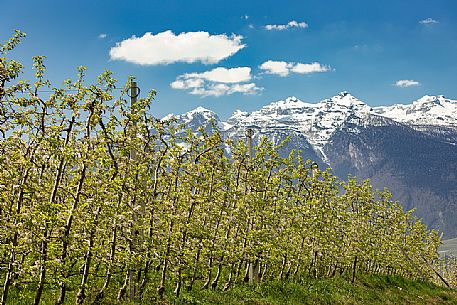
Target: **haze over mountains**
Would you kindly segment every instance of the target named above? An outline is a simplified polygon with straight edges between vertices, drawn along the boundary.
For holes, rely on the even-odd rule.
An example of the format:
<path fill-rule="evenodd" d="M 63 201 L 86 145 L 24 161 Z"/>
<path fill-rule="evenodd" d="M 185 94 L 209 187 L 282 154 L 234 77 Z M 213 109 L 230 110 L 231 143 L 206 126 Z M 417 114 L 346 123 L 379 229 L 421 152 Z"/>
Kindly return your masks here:
<path fill-rule="evenodd" d="M 272 103 L 250 113 L 237 111 L 225 121 L 221 121 L 214 112 L 201 107 L 181 115 L 173 115 L 178 121 L 193 129 L 203 126 L 209 129 L 211 120 L 215 121 L 225 137 L 240 139 L 245 137 L 245 131 L 247 127 L 254 129 L 254 141 L 258 141 L 262 136 L 266 136 L 277 145 L 289 135 L 291 141 L 281 150 L 285 153 L 293 149 L 299 149 L 304 157 L 314 160 L 322 167 L 331 167 L 334 174 L 344 179 L 349 173 L 361 179 L 370 178 L 375 188 L 382 189 L 387 186 L 392 192 L 395 199 L 400 201 L 406 209 L 416 208 L 416 215 L 424 220 L 428 227 L 441 230 L 446 238 L 457 236 L 457 100 L 448 99 L 443 96 L 425 96 L 409 104 L 378 107 L 371 107 L 347 92 L 342 93 L 315 104 L 306 103 L 294 97 Z"/>

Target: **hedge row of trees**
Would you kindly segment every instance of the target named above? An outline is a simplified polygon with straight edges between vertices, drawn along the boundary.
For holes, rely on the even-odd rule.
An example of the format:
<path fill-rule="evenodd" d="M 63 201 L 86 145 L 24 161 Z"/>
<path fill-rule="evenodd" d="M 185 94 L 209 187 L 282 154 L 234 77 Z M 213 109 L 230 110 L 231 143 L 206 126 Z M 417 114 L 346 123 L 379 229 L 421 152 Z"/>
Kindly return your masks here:
<path fill-rule="evenodd" d="M 46 79 L 43 57 L 34 57 L 35 83 L 17 81 L 22 65 L 3 56 L 0 61 L 0 269 L 2 305 L 7 303 L 12 292 L 21 289 L 34 292 L 34 304 L 39 304 L 44 294 L 49 293 L 58 305 L 68 302 L 97 304 L 114 297 L 140 299 L 149 293 L 161 297 L 170 289 L 178 296 L 183 289 L 227 289 L 244 281 L 264 281 L 270 279 L 299 280 L 304 277 L 347 275 L 353 279 L 357 273 L 379 273 L 400 274 L 407 277 L 428 279 L 434 276 L 430 264 L 437 258 L 438 235 L 390 199 L 389 191 L 375 192 L 367 181 L 339 181 L 327 171 L 312 170 L 310 161 L 302 160 L 299 153 L 292 151 L 288 157 L 281 157 L 273 144 L 263 138 L 250 159 L 245 143 L 223 139 L 216 129 L 213 133 L 183 131 L 172 121 L 161 121 L 148 114 L 155 92 L 131 105 L 126 101 L 130 79 L 125 88 L 118 90 L 110 72 L 104 72 L 92 86 L 85 83 L 85 68 L 79 67 L 76 81 L 67 80 L 61 89 L 53 89 Z M 1 57 L 12 50 L 24 34 L 17 32 L 0 50 Z"/>

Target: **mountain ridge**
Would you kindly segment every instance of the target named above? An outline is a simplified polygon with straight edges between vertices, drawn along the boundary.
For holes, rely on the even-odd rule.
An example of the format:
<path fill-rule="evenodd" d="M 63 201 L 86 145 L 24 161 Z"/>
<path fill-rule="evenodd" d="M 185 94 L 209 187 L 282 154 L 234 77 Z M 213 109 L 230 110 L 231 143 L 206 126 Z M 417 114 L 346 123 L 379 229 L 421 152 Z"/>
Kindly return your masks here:
<path fill-rule="evenodd" d="M 172 116 L 176 117 L 179 121 L 190 122 L 193 115 L 205 113 L 207 117 L 214 119 L 224 124 L 224 130 L 236 125 L 248 126 L 253 125 L 273 125 L 277 127 L 289 123 L 299 124 L 291 127 L 295 127 L 300 130 L 306 132 L 306 127 L 311 134 L 313 130 L 325 129 L 324 140 L 330 135 L 328 131 L 334 131 L 335 127 L 340 127 L 344 120 L 351 114 L 355 113 L 361 115 L 365 113 L 389 118 L 397 122 L 417 126 L 439 126 L 457 128 L 457 100 L 448 99 L 443 95 L 426 95 L 408 104 L 396 104 L 389 106 L 380 106 L 372 107 L 345 91 L 327 99 L 324 99 L 317 103 L 306 103 L 294 96 L 290 96 L 283 100 L 274 101 L 252 112 L 242 111 L 238 109 L 226 120 L 220 120 L 217 114 L 213 111 L 200 106 L 183 114 L 177 115 L 170 114 L 163 119 L 168 119 Z M 311 137 L 311 142 L 318 146 L 326 143 L 320 143 L 320 139 Z M 330 113 L 339 115 L 329 116 Z"/>
<path fill-rule="evenodd" d="M 406 209 L 416 208 L 416 214 L 431 228 L 441 230 L 445 237 L 457 237 L 457 101 L 448 99 L 441 95 L 433 96 L 427 95 L 409 104 L 399 104 L 388 106 L 372 107 L 348 93 L 344 91 L 336 95 L 314 104 L 304 102 L 293 96 L 282 100 L 273 102 L 251 112 L 236 111 L 225 121 L 220 120 L 215 112 L 201 107 L 182 115 L 174 116 L 178 122 L 195 131 L 200 127 L 211 130 L 210 121 L 214 121 L 224 137 L 234 139 L 245 139 L 246 127 L 254 130 L 254 143 L 258 143 L 261 137 L 266 136 L 276 145 L 289 138 L 289 142 L 281 148 L 280 154 L 286 155 L 293 149 L 299 150 L 304 158 L 313 160 L 323 167 L 330 167 L 335 174 L 343 179 L 350 175 L 354 175 L 361 179 L 370 179 L 375 188 L 382 189 L 386 187 L 392 191 L 394 200 L 399 200 Z"/>

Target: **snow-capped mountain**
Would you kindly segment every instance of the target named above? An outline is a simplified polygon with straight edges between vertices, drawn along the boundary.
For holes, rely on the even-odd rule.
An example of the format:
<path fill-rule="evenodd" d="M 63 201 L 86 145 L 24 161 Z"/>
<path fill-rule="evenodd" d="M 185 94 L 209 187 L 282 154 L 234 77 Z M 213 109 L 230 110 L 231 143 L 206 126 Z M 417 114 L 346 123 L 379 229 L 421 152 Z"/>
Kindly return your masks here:
<path fill-rule="evenodd" d="M 257 142 L 262 136 L 266 136 L 277 145 L 289 136 L 291 140 L 281 150 L 285 156 L 293 149 L 300 150 L 304 158 L 312 159 L 324 167 L 330 166 L 335 174 L 344 179 L 349 173 L 361 179 L 370 178 L 374 186 L 379 189 L 387 187 L 393 192 L 394 199 L 398 200 L 408 209 L 417 208 L 416 215 L 421 218 L 432 228 L 442 230 L 446 237 L 457 237 L 457 101 L 440 96 L 425 96 L 407 105 L 398 105 L 372 108 L 347 92 L 343 92 L 318 103 L 307 103 L 293 97 L 271 103 L 258 110 L 249 113 L 238 110 L 226 121 L 221 121 L 215 113 L 201 107 L 182 115 L 172 116 L 180 123 L 193 130 L 203 127 L 209 132 L 214 123 L 226 138 L 245 140 L 245 131 L 248 127 L 254 130 L 254 141 Z"/>
<path fill-rule="evenodd" d="M 231 125 L 237 127 L 257 126 L 263 130 L 272 126 L 279 129 L 288 129 L 297 131 L 305 134 L 310 144 L 319 149 L 323 147 L 332 135 L 343 123 L 351 114 L 362 114 L 370 112 L 371 108 L 345 91 L 333 97 L 316 104 L 305 103 L 294 97 L 290 97 L 285 100 L 272 103 L 258 110 L 251 113 L 246 113 L 238 111 L 226 121 Z"/>
<path fill-rule="evenodd" d="M 183 124 L 186 128 L 190 128 L 193 130 L 198 130 L 199 127 L 202 127 L 207 130 L 212 128 L 211 123 L 214 122 L 219 128 L 224 129 L 224 123 L 220 121 L 218 115 L 214 112 L 210 110 L 206 109 L 202 107 L 197 107 L 197 108 L 186 113 L 178 115 L 170 114 L 164 117 L 162 120 L 166 120 L 175 119 L 178 124 Z"/>
<path fill-rule="evenodd" d="M 260 130 L 263 134 L 270 129 L 287 131 L 303 135 L 316 152 L 322 158 L 324 162 L 328 162 L 322 149 L 336 130 L 341 127 L 348 117 L 355 114 L 361 116 L 371 111 L 370 107 L 345 91 L 333 97 L 322 101 L 316 104 L 306 103 L 301 101 L 295 97 L 290 97 L 282 101 L 277 101 L 263 107 L 259 110 L 251 113 L 236 111 L 227 121 L 229 128 L 225 130 L 232 136 L 234 130 L 236 135 L 240 130 L 249 127 Z"/>
<path fill-rule="evenodd" d="M 391 106 L 378 107 L 374 108 L 374 113 L 383 116 L 391 118 L 396 121 L 414 125 L 429 125 L 450 126 L 457 127 L 457 101 L 455 100 L 446 99 L 443 95 L 435 96 L 430 96 L 426 95 L 418 100 L 406 105 L 398 104 Z"/>
<path fill-rule="evenodd" d="M 290 132 L 296 132 L 304 135 L 309 143 L 320 153 L 333 135 L 349 118 L 353 120 L 358 117 L 358 125 L 382 123 L 381 119 L 375 120 L 373 116 L 385 117 L 397 122 L 413 126 L 417 129 L 417 126 L 439 126 L 451 128 L 457 128 L 457 100 L 450 100 L 441 95 L 437 96 L 425 96 L 409 104 L 400 104 L 372 108 L 346 91 L 317 103 L 306 103 L 295 97 L 289 97 L 284 100 L 273 102 L 256 111 L 250 113 L 237 110 L 225 122 L 220 120 L 215 112 L 199 107 L 182 115 L 169 115 L 163 119 L 175 117 L 177 121 L 184 124 L 189 128 L 195 129 L 200 126 L 207 126 L 211 120 L 215 121 L 220 130 L 234 135 L 240 130 L 248 127 L 256 129 L 260 132 L 265 132 L 272 129 L 277 130 L 286 130 Z"/>

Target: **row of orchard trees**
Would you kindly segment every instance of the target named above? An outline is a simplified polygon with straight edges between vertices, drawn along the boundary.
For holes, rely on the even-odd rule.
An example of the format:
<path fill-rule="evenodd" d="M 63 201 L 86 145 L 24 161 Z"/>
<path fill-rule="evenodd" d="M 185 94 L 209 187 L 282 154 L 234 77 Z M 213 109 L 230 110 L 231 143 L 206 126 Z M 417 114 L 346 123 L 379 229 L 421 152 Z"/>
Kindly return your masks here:
<path fill-rule="evenodd" d="M 49 89 L 42 57 L 33 58 L 36 80 L 33 84 L 16 80 L 23 66 L 2 56 L 0 63 L 0 253 L 1 304 L 7 304 L 17 290 L 33 291 L 35 305 L 46 296 L 54 298 L 56 305 L 68 302 L 97 304 L 107 299 L 139 298 L 153 294 L 161 298 L 169 289 L 178 295 L 182 289 L 205 288 L 226 289 L 249 278 L 248 270 L 255 280 L 281 279 L 298 280 L 303 277 L 318 277 L 345 274 L 353 277 L 356 272 L 401 274 L 413 278 L 430 278 L 433 272 L 428 266 L 436 257 L 439 237 L 390 199 L 388 192 L 375 193 L 367 182 L 340 182 L 328 172 L 311 172 L 309 163 L 293 152 L 285 158 L 278 155 L 278 148 L 265 139 L 255 148 L 255 157 L 249 158 L 245 144 L 222 139 L 218 132 L 184 132 L 170 120 L 166 122 L 153 118 L 147 112 L 155 92 L 131 105 L 125 101 L 128 86 L 118 91 L 110 72 L 102 73 L 95 85 L 85 85 L 84 68 L 79 68 L 77 80 L 65 82 L 63 89 Z M 24 34 L 18 32 L 0 50 L 1 56 L 12 50 Z M 52 92 L 43 96 L 45 89 Z"/>

